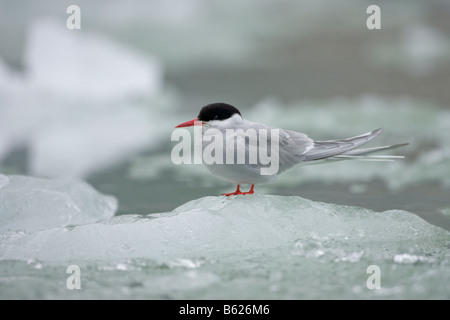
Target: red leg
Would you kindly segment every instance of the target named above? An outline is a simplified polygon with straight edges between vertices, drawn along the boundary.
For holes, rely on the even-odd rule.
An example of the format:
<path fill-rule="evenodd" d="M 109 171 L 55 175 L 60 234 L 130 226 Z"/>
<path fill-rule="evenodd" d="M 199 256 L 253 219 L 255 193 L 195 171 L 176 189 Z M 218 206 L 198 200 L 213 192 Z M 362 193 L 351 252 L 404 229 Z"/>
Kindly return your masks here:
<path fill-rule="evenodd" d="M 235 192 L 231 193 L 225 193 L 221 194 L 224 195 L 228 197 L 234 195 L 242 194 L 240 190 L 240 185 L 237 185 L 237 188 Z"/>
<path fill-rule="evenodd" d="M 234 195 L 239 195 L 254 194 L 254 185 L 252 185 L 250 190 L 247 192 L 241 192 L 240 189 L 240 185 L 237 185 L 237 188 L 235 192 L 231 193 L 227 193 L 221 194 L 226 196 L 228 197 Z"/>

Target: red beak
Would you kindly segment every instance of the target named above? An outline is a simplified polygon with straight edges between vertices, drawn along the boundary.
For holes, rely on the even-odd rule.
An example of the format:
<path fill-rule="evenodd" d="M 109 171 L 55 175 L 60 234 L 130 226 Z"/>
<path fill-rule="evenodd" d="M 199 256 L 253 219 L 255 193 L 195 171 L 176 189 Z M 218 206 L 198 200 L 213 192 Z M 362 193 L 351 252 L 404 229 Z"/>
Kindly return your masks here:
<path fill-rule="evenodd" d="M 188 127 L 196 125 L 201 125 L 204 123 L 202 122 L 197 119 L 194 119 L 183 123 L 176 126 L 175 128 Z"/>

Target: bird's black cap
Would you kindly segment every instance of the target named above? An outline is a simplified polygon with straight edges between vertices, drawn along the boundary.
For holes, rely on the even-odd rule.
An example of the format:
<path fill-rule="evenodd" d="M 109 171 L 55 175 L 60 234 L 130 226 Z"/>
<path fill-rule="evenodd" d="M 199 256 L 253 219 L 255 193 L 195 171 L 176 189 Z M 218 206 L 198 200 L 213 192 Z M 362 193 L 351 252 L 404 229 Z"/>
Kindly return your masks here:
<path fill-rule="evenodd" d="M 199 114 L 197 118 L 199 121 L 203 121 L 205 122 L 213 120 L 222 120 L 227 119 L 236 114 L 242 115 L 241 114 L 238 109 L 228 104 L 224 103 L 213 103 L 205 106 L 201 109 Z"/>

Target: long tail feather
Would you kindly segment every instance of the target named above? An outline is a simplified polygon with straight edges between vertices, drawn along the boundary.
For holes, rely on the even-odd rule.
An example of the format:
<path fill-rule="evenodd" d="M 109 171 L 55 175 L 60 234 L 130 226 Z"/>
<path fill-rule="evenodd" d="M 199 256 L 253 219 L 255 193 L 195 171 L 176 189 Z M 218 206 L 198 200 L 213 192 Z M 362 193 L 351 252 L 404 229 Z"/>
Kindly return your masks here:
<path fill-rule="evenodd" d="M 398 144 L 387 146 L 383 146 L 370 148 L 356 149 L 351 150 L 343 153 L 343 155 L 354 155 L 352 156 L 361 155 L 365 155 L 383 151 L 396 149 L 410 144 L 408 143 L 401 143 L 403 144 Z"/>
<path fill-rule="evenodd" d="M 377 153 L 383 151 L 396 149 L 407 145 L 410 143 L 395 144 L 395 145 L 356 149 L 360 146 L 370 141 L 379 135 L 382 131 L 382 129 L 378 129 L 371 132 L 351 138 L 338 140 L 326 141 L 315 141 L 314 148 L 305 155 L 305 160 L 311 163 L 309 164 L 333 161 L 349 160 L 372 161 L 393 161 L 404 158 L 404 156 L 386 155 L 373 155 L 373 153 Z"/>
<path fill-rule="evenodd" d="M 343 154 L 352 150 L 368 142 L 378 136 L 384 129 L 378 129 L 371 132 L 357 136 L 345 139 L 338 140 L 324 141 L 314 141 L 314 148 L 306 153 L 304 161 L 319 160 L 335 156 L 339 154 Z"/>
<path fill-rule="evenodd" d="M 402 159 L 406 158 L 404 156 L 400 156 L 386 155 L 385 156 L 381 155 L 358 156 L 344 155 L 340 155 L 333 157 L 325 159 L 323 159 L 327 161 L 348 160 L 371 161 L 394 161 L 398 159 Z"/>
<path fill-rule="evenodd" d="M 332 157 L 323 160 L 329 160 L 333 161 L 340 160 L 350 160 L 371 161 L 394 161 L 398 159 L 404 159 L 404 156 L 390 155 L 374 155 L 372 154 L 383 151 L 396 149 L 405 146 L 410 143 L 404 143 L 400 144 L 393 145 L 370 148 L 358 149 L 354 149 Z"/>

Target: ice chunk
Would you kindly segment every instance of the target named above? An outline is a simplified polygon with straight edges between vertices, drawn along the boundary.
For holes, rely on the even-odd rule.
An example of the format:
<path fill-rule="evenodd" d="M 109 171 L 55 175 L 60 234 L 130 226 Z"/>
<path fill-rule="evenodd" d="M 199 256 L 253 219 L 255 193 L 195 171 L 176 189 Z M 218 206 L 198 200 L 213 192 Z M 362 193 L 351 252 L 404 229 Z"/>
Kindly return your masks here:
<path fill-rule="evenodd" d="M 421 262 L 431 262 L 434 260 L 427 257 L 414 255 L 406 253 L 404 254 L 398 254 L 393 257 L 394 262 L 401 264 L 411 264 Z"/>
<path fill-rule="evenodd" d="M 192 201 L 171 212 L 144 216 L 134 215 L 116 216 L 107 221 L 68 228 L 57 228 L 34 232 L 8 231 L 0 232 L 0 266 L 6 275 L 0 278 L 0 298 L 35 297 L 49 299 L 61 297 L 90 299 L 101 298 L 121 298 L 188 299 L 194 297 L 200 299 L 361 299 L 388 298 L 408 299 L 427 298 L 447 298 L 450 264 L 448 246 L 450 239 L 449 232 L 429 224 L 412 213 L 401 211 L 376 212 L 356 207 L 349 207 L 310 201 L 299 197 L 290 197 L 255 195 L 226 199 L 222 197 L 207 197 Z M 81 267 L 82 290 L 68 290 L 64 284 L 68 275 L 61 271 L 74 264 Z M 373 264 L 381 269 L 381 289 L 371 289 L 367 284 L 372 277 L 367 271 Z"/>
<path fill-rule="evenodd" d="M 194 260 L 194 261 L 187 259 L 176 259 L 178 260 L 170 261 L 168 264 L 169 267 L 182 267 L 190 269 L 194 269 L 200 267 L 203 263 L 203 261 L 199 260 Z"/>
<path fill-rule="evenodd" d="M 356 207 L 350 207 L 310 201 L 299 197 L 257 195 L 250 197 L 238 197 L 232 200 L 221 197 L 207 197 L 192 201 L 170 212 L 143 216 L 134 215 L 118 216 L 106 221 L 69 228 L 57 228 L 26 234 L 18 232 L 1 233 L 0 259 L 34 259 L 45 260 L 96 259 L 105 260 L 116 259 L 147 258 L 168 263 L 182 259 L 195 260 L 199 257 L 212 260 L 226 253 L 252 252 L 287 249 L 294 255 L 336 261 L 357 262 L 362 259 L 388 259 L 393 261 L 396 254 L 406 253 L 425 255 L 445 255 L 445 247 L 450 239 L 450 233 L 426 222 L 412 213 L 397 210 L 378 212 Z"/>
<path fill-rule="evenodd" d="M 26 46 L 24 76 L 19 80 L 0 60 L 0 161 L 16 148 L 27 147 L 29 170 L 33 175 L 46 176 L 84 177 L 93 172 L 121 162 L 131 155 L 145 149 L 155 148 L 165 141 L 173 126 L 171 115 L 174 95 L 172 91 L 163 90 L 163 69 L 161 63 L 153 57 L 141 54 L 131 49 L 84 30 L 68 30 L 65 25 L 49 20 L 40 20 L 31 25 Z"/>
<path fill-rule="evenodd" d="M 144 107 L 129 105 L 113 107 L 110 114 L 102 110 L 95 109 L 85 112 L 90 116 L 71 120 L 64 120 L 45 127 L 30 138 L 30 169 L 33 175 L 83 177 L 91 173 L 117 163 L 140 150 L 158 145 L 162 139 L 162 135 L 166 136 L 171 127 L 162 128 L 158 125 L 159 114 L 151 118 L 148 111 Z"/>
<path fill-rule="evenodd" d="M 57 227 L 63 227 L 91 223 L 112 217 L 117 209 L 117 201 L 114 197 L 101 194 L 89 185 L 83 182 L 72 180 L 41 179 L 32 177 L 20 176 L 9 176 L 0 175 L 0 231 L 11 230 L 18 230 L 33 231 Z"/>
<path fill-rule="evenodd" d="M 83 30 L 72 31 L 67 29 L 64 24 L 57 23 L 51 20 L 40 20 L 31 25 L 25 58 L 28 79 L 32 85 L 41 90 L 48 91 L 54 94 L 76 97 L 100 98 L 109 100 L 131 96 L 155 94 L 160 90 L 162 79 L 162 67 L 158 60 L 149 56 L 145 56 L 108 40 L 101 36 L 87 33 Z"/>

